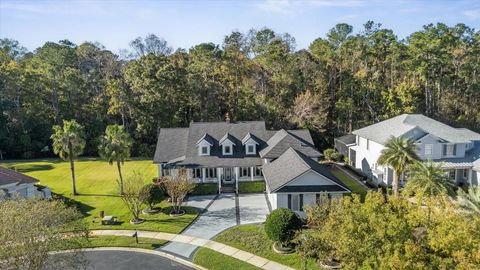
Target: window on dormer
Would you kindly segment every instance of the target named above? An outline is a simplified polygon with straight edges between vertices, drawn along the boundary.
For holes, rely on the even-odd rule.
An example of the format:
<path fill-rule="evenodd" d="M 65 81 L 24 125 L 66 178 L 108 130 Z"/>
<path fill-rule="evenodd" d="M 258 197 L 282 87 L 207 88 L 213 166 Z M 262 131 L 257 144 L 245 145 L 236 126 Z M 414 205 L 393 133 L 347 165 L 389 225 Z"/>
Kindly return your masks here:
<path fill-rule="evenodd" d="M 246 146 L 246 153 L 249 154 L 254 154 L 256 153 L 255 144 L 249 144 L 247 145 Z"/>
<path fill-rule="evenodd" d="M 224 145 L 223 148 L 223 154 L 226 155 L 231 155 L 232 153 L 232 147 L 229 145 Z"/>
<path fill-rule="evenodd" d="M 202 146 L 201 151 L 202 154 L 204 155 L 208 154 L 208 146 Z"/>

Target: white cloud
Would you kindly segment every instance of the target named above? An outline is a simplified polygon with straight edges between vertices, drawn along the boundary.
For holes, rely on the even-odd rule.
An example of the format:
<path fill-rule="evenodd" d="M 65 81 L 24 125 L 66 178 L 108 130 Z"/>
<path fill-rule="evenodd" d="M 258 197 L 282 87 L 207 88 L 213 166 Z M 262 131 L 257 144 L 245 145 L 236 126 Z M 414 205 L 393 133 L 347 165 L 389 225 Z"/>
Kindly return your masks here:
<path fill-rule="evenodd" d="M 464 15 L 473 20 L 479 20 L 480 18 L 480 9 L 475 9 L 477 10 L 472 10 L 464 11 Z"/>

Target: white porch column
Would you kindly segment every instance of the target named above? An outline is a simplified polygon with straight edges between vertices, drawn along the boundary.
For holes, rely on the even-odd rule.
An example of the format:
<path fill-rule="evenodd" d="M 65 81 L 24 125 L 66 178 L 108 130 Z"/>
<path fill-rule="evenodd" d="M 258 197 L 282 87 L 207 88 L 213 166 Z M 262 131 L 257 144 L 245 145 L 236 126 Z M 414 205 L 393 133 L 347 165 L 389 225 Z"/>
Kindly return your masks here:
<path fill-rule="evenodd" d="M 251 181 L 254 181 L 254 167 L 252 167 L 254 166 L 250 167 L 251 179 Z"/>
<path fill-rule="evenodd" d="M 239 167 L 235 167 L 234 172 L 235 170 L 235 181 L 236 189 L 236 193 L 238 193 L 238 185 L 239 171 Z"/>
<path fill-rule="evenodd" d="M 206 168 L 202 168 L 202 183 L 206 182 L 205 181 L 206 175 Z"/>
<path fill-rule="evenodd" d="M 217 168 L 217 174 L 218 188 L 218 192 L 221 193 L 221 170 L 222 170 L 221 168 Z"/>
<path fill-rule="evenodd" d="M 163 164 L 159 164 L 158 167 L 158 176 L 161 177 L 163 176 Z"/>
<path fill-rule="evenodd" d="M 455 176 L 454 183 L 457 184 L 458 175 L 458 171 L 460 170 L 456 169 L 455 170 Z"/>
<path fill-rule="evenodd" d="M 470 186 L 472 185 L 473 173 L 473 168 L 471 169 L 469 169 L 469 175 L 468 182 Z"/>

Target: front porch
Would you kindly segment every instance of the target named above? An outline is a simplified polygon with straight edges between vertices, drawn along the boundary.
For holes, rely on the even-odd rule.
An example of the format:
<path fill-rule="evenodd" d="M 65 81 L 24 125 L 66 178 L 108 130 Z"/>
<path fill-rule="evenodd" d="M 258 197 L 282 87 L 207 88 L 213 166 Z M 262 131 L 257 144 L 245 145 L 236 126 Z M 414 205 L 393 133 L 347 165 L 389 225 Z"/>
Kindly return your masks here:
<path fill-rule="evenodd" d="M 260 166 L 253 166 L 249 167 L 208 167 L 190 168 L 186 168 L 188 177 L 196 183 L 218 183 L 218 187 L 219 193 L 227 193 L 234 192 L 238 193 L 239 187 L 239 182 L 250 182 L 264 180 L 262 170 Z M 164 168 L 162 164 L 159 164 L 159 176 L 171 176 L 175 175 L 178 169 L 176 168 Z"/>

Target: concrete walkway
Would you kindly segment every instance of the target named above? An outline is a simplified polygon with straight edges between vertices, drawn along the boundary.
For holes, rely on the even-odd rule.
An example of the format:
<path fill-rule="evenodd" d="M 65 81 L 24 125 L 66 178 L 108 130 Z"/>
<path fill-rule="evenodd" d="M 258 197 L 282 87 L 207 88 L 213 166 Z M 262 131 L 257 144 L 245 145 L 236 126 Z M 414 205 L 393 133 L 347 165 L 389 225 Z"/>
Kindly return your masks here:
<path fill-rule="evenodd" d="M 293 268 L 283 265 L 255 255 L 251 253 L 214 241 L 198 237 L 160 232 L 137 231 L 139 237 L 156 239 L 182 243 L 211 249 L 215 251 L 240 260 L 266 270 L 293 270 Z M 90 232 L 92 236 L 132 236 L 135 231 L 133 230 L 94 230 Z"/>

